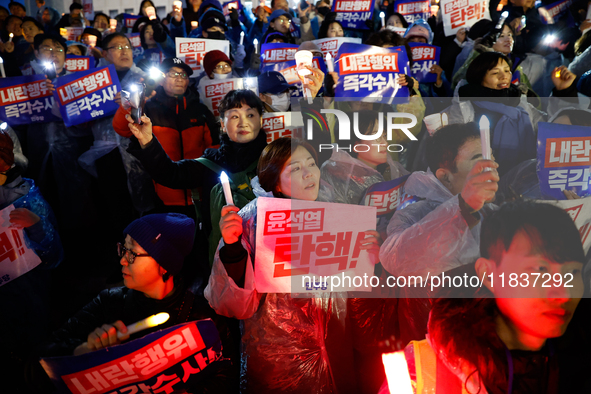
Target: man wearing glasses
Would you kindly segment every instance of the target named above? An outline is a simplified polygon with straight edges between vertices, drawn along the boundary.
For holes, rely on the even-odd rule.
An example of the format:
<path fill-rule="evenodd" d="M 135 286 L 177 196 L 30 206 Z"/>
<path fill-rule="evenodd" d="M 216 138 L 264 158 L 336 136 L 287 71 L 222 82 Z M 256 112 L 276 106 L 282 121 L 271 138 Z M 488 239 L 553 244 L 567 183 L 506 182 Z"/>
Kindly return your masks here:
<path fill-rule="evenodd" d="M 219 145 L 219 127 L 214 116 L 206 106 L 199 102 L 199 97 L 192 89 L 188 89 L 189 83 L 189 78 L 193 71 L 188 65 L 178 58 L 167 58 L 160 65 L 163 77 L 154 97 L 147 101 L 144 109 L 146 114 L 151 120 L 153 127 L 153 132 L 161 143 L 167 155 L 174 161 L 185 159 L 194 159 L 202 156 L 204 150 L 214 145 Z M 155 190 L 165 206 L 160 211 L 182 213 L 196 219 L 190 190 L 171 189 L 155 183 Z M 128 121 L 124 118 L 128 112 L 120 106 L 113 120 L 113 126 L 116 132 L 127 139 L 133 135 L 128 127 Z"/>

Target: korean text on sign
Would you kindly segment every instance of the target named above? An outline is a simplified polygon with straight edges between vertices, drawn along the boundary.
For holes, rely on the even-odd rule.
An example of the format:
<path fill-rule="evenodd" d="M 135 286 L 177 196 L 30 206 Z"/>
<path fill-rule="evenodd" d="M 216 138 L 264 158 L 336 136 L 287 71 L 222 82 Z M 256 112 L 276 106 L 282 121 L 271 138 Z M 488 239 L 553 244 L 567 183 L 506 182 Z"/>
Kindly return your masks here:
<path fill-rule="evenodd" d="M 540 189 L 543 195 L 557 199 L 565 199 L 563 190 L 571 190 L 581 197 L 591 195 L 590 191 L 591 175 L 589 170 L 591 166 L 591 129 L 587 127 L 556 125 L 548 123 L 540 122 L 538 134 L 538 176 L 540 183 Z"/>
<path fill-rule="evenodd" d="M 469 28 L 481 19 L 491 19 L 488 7 L 490 2 L 487 0 L 442 0 L 440 4 L 444 27 L 444 32 L 446 36 L 454 35 L 460 28 Z"/>
<path fill-rule="evenodd" d="M 343 43 L 354 43 L 361 44 L 362 40 L 360 38 L 338 37 L 328 38 L 315 40 L 313 41 L 320 49 L 323 53 L 324 58 L 326 61 L 326 56 L 329 52 L 334 60 L 336 59 L 338 50 Z"/>
<path fill-rule="evenodd" d="M 263 63 L 267 63 L 282 62 L 294 60 L 295 53 L 298 49 L 298 45 L 292 44 L 274 43 L 272 44 L 263 44 L 261 48 Z"/>
<path fill-rule="evenodd" d="M 438 65 L 440 58 L 440 48 L 435 46 L 418 43 L 408 43 L 412 50 L 413 64 L 411 68 L 412 76 L 421 83 L 427 83 L 436 82 L 437 78 L 437 74 L 429 72 L 433 65 Z"/>
<path fill-rule="evenodd" d="M 336 20 L 342 23 L 344 27 L 348 28 L 368 30 L 368 28 L 365 22 L 372 19 L 375 0 L 334 0 L 332 7 L 332 11 L 337 13 Z"/>
<path fill-rule="evenodd" d="M 412 23 L 419 19 L 423 19 L 427 20 L 430 16 L 431 11 L 430 4 L 430 0 L 397 0 L 394 7 L 396 12 L 400 13 L 410 25 Z"/>
<path fill-rule="evenodd" d="M 257 250 L 255 266 L 255 279 L 257 283 L 257 290 L 261 292 L 283 292 L 296 291 L 298 279 L 303 275 L 334 275 L 342 273 L 353 273 L 353 275 L 366 272 L 370 267 L 366 253 L 360 250 L 360 241 L 365 238 L 364 227 L 375 228 L 376 219 L 375 208 L 358 206 L 302 201 L 293 204 L 290 200 L 259 198 L 257 209 Z"/>
<path fill-rule="evenodd" d="M 198 89 L 204 103 L 212 112 L 217 118 L 219 115 L 219 109 L 218 111 L 219 104 L 225 95 L 232 90 L 239 89 L 249 89 L 258 95 L 258 84 L 256 78 L 235 78 L 223 80 L 211 80 L 208 78 L 202 78 L 199 84 Z"/>
<path fill-rule="evenodd" d="M 267 142 L 269 143 L 281 137 L 289 137 L 295 135 L 303 134 L 303 120 L 300 113 L 296 112 L 273 112 L 263 114 L 263 128 L 266 132 L 267 136 Z"/>
<path fill-rule="evenodd" d="M 94 68 L 94 58 L 85 56 L 84 57 L 68 55 L 65 62 L 65 67 L 68 71 L 72 72 L 89 70 L 90 68 Z"/>
<path fill-rule="evenodd" d="M 228 56 L 230 52 L 229 41 L 225 40 L 219 40 L 196 38 L 175 38 L 176 48 L 176 55 L 194 70 L 192 77 L 197 77 L 202 70 L 202 61 L 206 53 L 213 50 L 219 50 L 223 52 Z"/>
<path fill-rule="evenodd" d="M 57 119 L 51 112 L 54 100 L 46 86 L 44 74 L 0 79 L 0 120 L 7 122 L 10 125 L 14 125 L 49 122 Z"/>

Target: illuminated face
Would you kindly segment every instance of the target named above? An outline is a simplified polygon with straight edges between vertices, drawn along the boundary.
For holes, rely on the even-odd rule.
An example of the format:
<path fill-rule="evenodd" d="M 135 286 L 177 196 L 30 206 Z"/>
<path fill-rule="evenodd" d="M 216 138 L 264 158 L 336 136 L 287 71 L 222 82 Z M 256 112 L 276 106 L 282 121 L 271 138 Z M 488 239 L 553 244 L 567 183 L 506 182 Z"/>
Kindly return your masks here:
<path fill-rule="evenodd" d="M 285 164 L 280 175 L 280 182 L 277 190 L 289 198 L 301 200 L 312 201 L 317 200 L 320 180 L 320 171 L 312 155 L 306 148 L 299 146 L 294 152 L 289 160 Z"/>
<path fill-rule="evenodd" d="M 503 255 L 500 264 L 490 264 L 491 272 L 494 276 L 493 286 L 488 286 L 495 296 L 497 305 L 502 317 L 516 337 L 532 342 L 542 342 L 546 339 L 563 335 L 584 292 L 582 273 L 583 264 L 578 262 L 557 263 L 532 250 L 531 243 L 527 235 L 523 231 L 516 234 L 509 248 Z M 500 274 L 504 274 L 505 286 L 501 286 L 499 279 Z M 517 281 L 509 282 L 512 278 L 518 278 Z M 535 277 L 539 278 L 534 286 Z M 568 287 L 564 287 L 568 280 Z"/>
<path fill-rule="evenodd" d="M 255 108 L 252 108 L 243 103 L 241 108 L 237 108 L 231 109 L 225 112 L 223 121 L 221 124 L 223 130 L 232 141 L 239 143 L 247 143 L 254 140 L 258 135 L 262 126 L 262 117 Z"/>
<path fill-rule="evenodd" d="M 133 51 L 130 43 L 128 39 L 123 37 L 117 37 L 113 38 L 110 42 L 107 50 L 103 50 L 103 57 L 107 59 L 110 63 L 115 65 L 116 70 L 121 70 L 130 69 L 133 64 Z"/>
<path fill-rule="evenodd" d="M 340 24 L 335 22 L 330 24 L 327 33 L 327 37 L 329 38 L 340 37 L 344 37 L 344 32 Z"/>
<path fill-rule="evenodd" d="M 290 20 L 287 16 L 283 15 L 273 20 L 270 25 L 277 31 L 283 34 L 287 34 L 288 33 L 290 29 L 290 25 L 291 21 Z"/>
<path fill-rule="evenodd" d="M 34 51 L 37 59 L 42 62 L 46 61 L 53 62 L 55 66 L 56 70 L 58 74 L 62 72 L 64 67 L 65 59 L 65 49 L 57 42 L 55 42 L 51 39 L 45 39 L 39 47 L 39 49 Z"/>
<path fill-rule="evenodd" d="M 26 41 L 32 44 L 34 41 L 34 37 L 38 34 L 43 33 L 43 31 L 37 28 L 37 27 L 34 22 L 28 21 L 22 24 L 22 26 L 23 34 Z"/>
<path fill-rule="evenodd" d="M 400 19 L 397 15 L 393 15 L 389 17 L 387 21 L 387 26 L 391 26 L 400 28 L 404 28 L 404 27 Z"/>
<path fill-rule="evenodd" d="M 509 66 L 504 59 L 499 59 L 499 63 L 492 69 L 487 72 L 482 82 L 482 86 L 488 88 L 498 90 L 505 89 L 509 88 L 511 81 L 512 74 Z"/>
<path fill-rule="evenodd" d="M 133 264 L 130 265 L 125 255 L 119 260 L 122 267 L 122 273 L 124 284 L 127 288 L 147 293 L 163 285 L 162 275 L 166 272 L 151 256 L 139 256 L 135 257 Z M 125 247 L 133 252 L 137 254 L 148 254 L 130 235 L 127 235 L 125 241 Z"/>
<path fill-rule="evenodd" d="M 214 69 L 213 73 L 218 74 L 228 74 L 232 72 L 232 68 L 230 64 L 226 61 L 222 61 L 217 64 L 214 68 Z"/>
<path fill-rule="evenodd" d="M 160 84 L 163 88 L 166 94 L 171 97 L 176 96 L 184 95 L 189 84 L 189 78 L 184 70 L 178 67 L 173 67 L 165 74 L 165 78 L 161 80 Z M 186 76 L 186 78 L 182 78 L 182 76 L 178 74 L 175 78 L 171 77 L 175 73 L 182 74 Z"/>
<path fill-rule="evenodd" d="M 148 47 L 154 47 L 157 45 L 155 40 L 154 39 L 154 31 L 152 26 L 150 25 L 149 25 L 145 27 L 144 32 L 144 36 L 145 42 Z"/>
<path fill-rule="evenodd" d="M 94 19 L 93 26 L 94 28 L 100 30 L 98 31 L 103 31 L 100 29 L 107 29 L 109 26 L 110 21 L 105 17 L 101 15 L 98 17 Z"/>
<path fill-rule="evenodd" d="M 512 52 L 514 41 L 513 34 L 510 28 L 506 24 L 503 28 L 503 30 L 497 39 L 495 43 L 492 48 L 496 51 L 507 55 Z"/>
<path fill-rule="evenodd" d="M 82 52 L 80 49 L 77 45 L 70 45 L 67 50 L 67 54 L 70 54 L 78 56 L 82 56 Z"/>
<path fill-rule="evenodd" d="M 384 133 L 379 138 L 375 140 L 359 142 L 355 146 L 357 154 L 357 158 L 366 164 L 375 169 L 379 165 L 387 162 L 388 153 L 387 148 L 388 144 Z M 371 133 L 366 133 L 369 135 L 373 135 L 378 132 L 379 122 L 376 123 Z"/>

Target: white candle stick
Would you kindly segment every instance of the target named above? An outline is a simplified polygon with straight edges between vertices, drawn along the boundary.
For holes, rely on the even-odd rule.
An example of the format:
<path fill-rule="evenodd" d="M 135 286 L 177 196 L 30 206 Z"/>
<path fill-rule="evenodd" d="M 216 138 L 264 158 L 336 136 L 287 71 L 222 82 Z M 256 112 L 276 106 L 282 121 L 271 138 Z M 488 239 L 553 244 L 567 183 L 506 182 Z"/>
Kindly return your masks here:
<path fill-rule="evenodd" d="M 9 42 L 13 42 L 12 41 L 14 35 L 15 34 L 11 33 L 9 35 Z"/>
<path fill-rule="evenodd" d="M 148 328 L 154 327 L 164 323 L 169 319 L 169 313 L 162 312 L 139 321 L 128 326 L 127 327 L 127 333 L 124 334 L 120 332 L 117 333 L 118 340 L 127 335 L 132 335 L 140 331 L 144 330 Z"/>
<path fill-rule="evenodd" d="M 228 177 L 224 171 L 220 174 L 220 179 L 223 189 L 226 202 L 227 205 L 234 205 L 233 199 L 229 182 L 229 178 Z"/>
<path fill-rule="evenodd" d="M 481 146 L 483 159 L 487 160 L 491 160 L 490 136 L 490 122 L 487 117 L 483 115 L 480 120 L 479 124 L 481 141 Z M 490 168 L 486 168 L 485 171 L 490 171 Z"/>
<path fill-rule="evenodd" d="M 404 351 L 397 351 L 399 352 L 382 354 L 382 359 L 387 379 L 388 386 L 390 393 L 405 394 L 412 394 L 413 392 L 412 386 L 407 364 L 404 353 Z"/>
<path fill-rule="evenodd" d="M 326 58 L 326 64 L 328 72 L 334 72 L 334 65 L 332 57 L 333 56 L 329 53 L 327 53 Z"/>
<path fill-rule="evenodd" d="M 258 54 L 258 39 L 255 38 L 253 41 L 253 43 L 255 50 L 255 55 Z"/>
<path fill-rule="evenodd" d="M 442 125 L 444 127 L 448 125 L 448 117 L 446 113 L 443 113 L 441 117 Z"/>
<path fill-rule="evenodd" d="M 385 14 L 382 10 L 382 12 L 380 12 L 380 16 L 382 25 L 382 27 L 385 27 L 386 26 L 385 19 Z"/>
<path fill-rule="evenodd" d="M 5 70 L 4 68 L 3 61 L 3 60 L 0 56 L 0 71 L 2 78 L 6 78 Z"/>
<path fill-rule="evenodd" d="M 240 34 L 240 45 L 243 45 L 243 42 L 245 34 L 243 31 Z"/>

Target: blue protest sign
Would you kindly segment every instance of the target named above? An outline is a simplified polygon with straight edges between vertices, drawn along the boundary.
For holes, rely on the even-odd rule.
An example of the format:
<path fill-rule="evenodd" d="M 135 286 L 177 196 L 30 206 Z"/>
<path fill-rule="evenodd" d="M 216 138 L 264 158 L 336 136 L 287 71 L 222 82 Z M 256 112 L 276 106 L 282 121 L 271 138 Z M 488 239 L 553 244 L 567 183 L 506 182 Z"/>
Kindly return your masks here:
<path fill-rule="evenodd" d="M 123 16 L 123 27 L 125 28 L 132 29 L 135 24 L 137 20 L 140 16 L 139 15 L 135 15 L 124 13 Z"/>
<path fill-rule="evenodd" d="M 279 43 L 269 43 L 267 44 L 262 44 L 261 49 L 261 58 L 263 64 L 270 63 L 290 61 L 294 60 L 294 56 L 297 51 L 299 46 L 295 44 Z"/>
<path fill-rule="evenodd" d="M 212 320 L 208 319 L 178 325 L 152 333 L 136 340 L 78 356 L 47 358 L 41 360 L 41 364 L 60 393 L 84 394 L 92 392 L 94 394 L 109 393 L 113 394 L 137 392 L 190 392 L 220 366 L 226 365 L 226 361 L 221 361 L 221 343 L 217 329 Z"/>
<path fill-rule="evenodd" d="M 591 195 L 589 191 L 591 158 L 591 127 L 565 125 L 540 122 L 538 126 L 538 137 L 537 170 L 541 193 L 546 198 L 562 200 L 566 199 L 563 190 L 569 190 L 574 192 L 582 198 Z"/>
<path fill-rule="evenodd" d="M 133 57 L 134 59 L 140 56 L 144 53 L 144 49 L 141 45 L 141 42 L 140 33 L 129 33 L 125 35 L 129 38 L 133 48 Z"/>
<path fill-rule="evenodd" d="M 302 84 L 297 72 L 297 65 L 294 59 L 289 61 L 287 61 L 276 63 L 269 63 L 262 66 L 261 72 L 274 71 L 280 72 L 285 78 L 288 83 L 298 87 L 298 89 L 291 90 L 291 97 L 303 97 Z M 314 57 L 312 61 L 313 67 L 320 69 L 323 73 L 327 72 L 325 63 L 322 57 Z M 269 45 L 275 45 L 274 43 Z"/>
<path fill-rule="evenodd" d="M 420 83 L 434 83 L 437 79 L 437 74 L 428 72 L 434 64 L 439 65 L 441 47 L 438 47 L 427 44 L 410 42 L 409 45 L 411 47 L 413 59 L 413 65 L 411 68 L 413 77 Z"/>
<path fill-rule="evenodd" d="M 569 10 L 569 6 L 572 4 L 572 0 L 559 0 L 559 1 L 538 8 L 538 13 L 540 14 L 541 18 L 540 18 L 544 24 L 553 24 L 557 23 L 559 19 L 566 16 L 568 26 L 571 27 L 575 25 L 575 22 Z"/>
<path fill-rule="evenodd" d="M 7 122 L 10 126 L 35 123 L 45 123 L 57 120 L 59 119 L 51 113 L 54 100 L 46 87 L 45 76 L 39 74 L 27 76 L 7 78 L 0 78 L 0 120 Z"/>
<path fill-rule="evenodd" d="M 243 7 L 241 1 L 239 0 L 232 0 L 224 2 L 222 0 L 223 6 L 223 13 L 226 18 L 226 21 L 229 25 L 230 21 L 230 15 L 232 11 L 232 9 L 236 9 L 240 17 L 242 14 L 241 12 Z"/>
<path fill-rule="evenodd" d="M 71 126 L 114 114 L 119 106 L 114 100 L 115 96 L 121 89 L 120 83 L 117 76 L 114 65 L 110 65 L 106 67 L 79 72 L 58 78 L 54 95 L 55 100 L 60 106 L 60 112 L 66 126 Z"/>
<path fill-rule="evenodd" d="M 369 30 L 369 28 L 365 22 L 372 20 L 375 0 L 334 0 L 332 7 L 332 12 L 337 12 L 336 20 L 340 22 L 345 28 L 356 29 Z"/>
<path fill-rule="evenodd" d="M 95 61 L 94 57 L 90 56 L 85 56 L 67 55 L 64 67 L 70 72 L 85 71 L 95 67 Z"/>
<path fill-rule="evenodd" d="M 369 97 L 409 97 L 409 92 L 407 86 L 400 86 L 396 83 L 396 79 L 400 74 L 410 74 L 408 57 L 404 47 L 383 48 L 374 46 L 350 43 L 344 43 L 340 47 L 335 65 L 335 70 L 340 76 L 339 81 L 335 88 L 335 97 L 360 97 L 364 98 Z"/>
<path fill-rule="evenodd" d="M 400 205 L 403 199 L 403 189 L 406 181 L 410 174 L 389 181 L 381 182 L 374 184 L 367 189 L 364 196 L 359 204 L 367 206 L 372 206 L 377 208 L 377 218 L 376 229 L 381 234 L 386 235 L 387 227 L 391 217 Z"/>
<path fill-rule="evenodd" d="M 431 9 L 429 0 L 396 0 L 394 7 L 395 11 L 401 14 L 409 24 L 413 24 L 416 20 L 421 19 L 427 20 L 431 15 Z"/>

